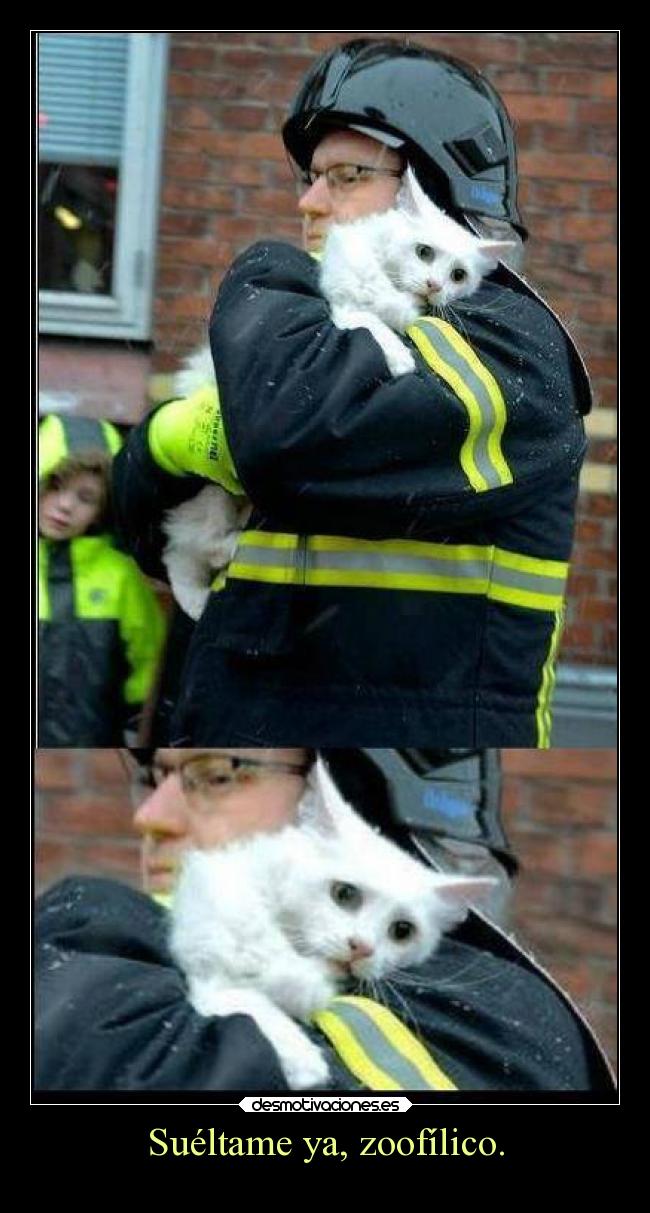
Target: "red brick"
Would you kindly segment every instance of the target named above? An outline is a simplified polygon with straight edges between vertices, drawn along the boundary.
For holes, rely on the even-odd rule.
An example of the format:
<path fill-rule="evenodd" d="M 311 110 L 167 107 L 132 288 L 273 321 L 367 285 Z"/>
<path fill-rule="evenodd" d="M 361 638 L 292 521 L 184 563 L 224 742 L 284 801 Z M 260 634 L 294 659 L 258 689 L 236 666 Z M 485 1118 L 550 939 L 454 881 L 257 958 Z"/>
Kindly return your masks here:
<path fill-rule="evenodd" d="M 617 51 L 615 43 L 607 44 L 600 31 L 598 40 L 591 40 L 581 31 L 568 33 L 551 31 L 542 33 L 530 33 L 524 45 L 526 61 L 535 64 L 573 64 L 582 68 L 601 68 L 610 69 L 616 67 Z"/>
<path fill-rule="evenodd" d="M 580 840 L 579 846 L 575 848 L 574 857 L 574 869 L 576 874 L 603 877 L 616 875 L 618 868 L 616 839 L 609 834 L 602 835 L 594 833 Z"/>
<path fill-rule="evenodd" d="M 162 203 L 163 207 L 188 210 L 207 210 L 228 211 L 232 210 L 235 202 L 233 190 L 212 185 L 205 185 L 192 182 L 187 184 L 169 183 L 164 186 L 162 194 Z"/>
<path fill-rule="evenodd" d="M 588 209 L 592 211 L 616 211 L 618 203 L 618 193 L 616 189 L 611 187 L 595 186 L 590 186 L 587 191 Z"/>
<path fill-rule="evenodd" d="M 511 118 L 518 122 L 525 121 L 560 124 L 567 123 L 571 120 L 573 111 L 573 101 L 568 98 L 559 96 L 544 96 L 537 94 L 515 94 L 503 96 Z"/>
<path fill-rule="evenodd" d="M 81 794 L 50 796 L 43 808 L 42 827 L 44 831 L 54 832 L 61 830 L 84 834 L 101 835 L 119 832 L 128 833 L 132 816 L 132 807 L 126 786 L 123 797 L 94 796 Z"/>
<path fill-rule="evenodd" d="M 523 176 L 569 180 L 600 181 L 610 182 L 615 179 L 616 167 L 614 160 L 593 155 L 551 154 L 547 152 L 525 151 L 520 155 L 520 170 Z"/>
<path fill-rule="evenodd" d="M 165 314 L 169 318 L 172 314 L 175 318 L 203 320 L 208 323 L 214 301 L 213 296 L 206 294 L 201 295 L 188 293 L 175 296 L 172 303 L 169 299 L 165 300 L 160 299 L 156 301 L 156 313 Z"/>
<path fill-rule="evenodd" d="M 535 181 L 530 183 L 536 206 L 565 209 L 578 207 L 582 202 L 583 185 L 563 182 L 549 182 Z"/>
<path fill-rule="evenodd" d="M 118 788 L 124 788 L 128 783 L 127 769 L 121 752 L 116 750 L 101 750 L 96 749 L 82 751 L 84 766 L 84 778 L 88 784 L 96 782 Z"/>
<path fill-rule="evenodd" d="M 231 132 L 220 132 L 204 131 L 202 135 L 202 144 L 204 151 L 227 158 L 231 157 L 242 159 L 249 157 L 269 158 L 276 160 L 284 160 L 286 156 L 280 136 L 276 133 L 263 131 L 237 133 Z"/>
<path fill-rule="evenodd" d="M 560 748 L 549 751 L 506 749 L 501 752 L 503 771 L 509 775 L 522 775 L 536 779 L 558 776 L 563 780 L 572 779 L 600 780 L 611 781 L 616 779 L 617 767 L 617 755 L 614 749 L 585 750 Z"/>
<path fill-rule="evenodd" d="M 605 215 L 587 215 L 573 213 L 563 216 L 562 225 L 566 240 L 578 240 L 585 243 L 595 241 L 614 240 L 616 232 L 615 222 L 612 217 Z"/>
<path fill-rule="evenodd" d="M 75 750 L 37 750 L 35 757 L 35 784 L 37 788 L 46 789 L 74 788 L 78 779 L 78 764 Z"/>
<path fill-rule="evenodd" d="M 567 69 L 545 68 L 545 83 L 549 91 L 558 94 L 566 94 L 576 96 L 592 96 L 594 89 L 593 80 L 594 72 L 577 69 Z"/>
<path fill-rule="evenodd" d="M 188 71 L 209 71 L 214 65 L 215 54 L 213 47 L 183 47 L 172 43 L 170 61 L 171 72 Z"/>
<path fill-rule="evenodd" d="M 241 103 L 237 104 L 224 105 L 221 110 L 220 118 L 222 126 L 234 131 L 245 130 L 261 131 L 266 130 L 277 133 L 279 127 L 272 121 L 268 104 L 248 104 Z"/>
<path fill-rule="evenodd" d="M 583 262 L 588 268 L 609 271 L 615 274 L 618 264 L 618 250 L 616 244 L 594 244 L 584 249 L 581 255 Z"/>
<path fill-rule="evenodd" d="M 617 123 L 617 106 L 615 102 L 605 101 L 577 102 L 576 117 L 577 123 L 587 126 L 604 126 L 615 127 Z"/>
<path fill-rule="evenodd" d="M 156 292 L 164 295 L 178 291 L 203 291 L 206 278 L 206 272 L 202 267 L 186 266 L 159 267 L 156 279 Z"/>
<path fill-rule="evenodd" d="M 206 155 L 171 153 L 165 157 L 164 168 L 165 181 L 176 178 L 202 181 L 206 179 L 209 171 L 209 161 Z"/>
<path fill-rule="evenodd" d="M 173 127 L 182 129 L 205 128 L 214 125 L 215 117 L 212 107 L 205 105 L 194 104 L 186 105 L 177 104 L 172 110 Z M 170 129 L 169 124 L 165 139 L 169 140 Z"/>
<path fill-rule="evenodd" d="M 618 78 L 616 74 L 594 73 L 592 79 L 592 92 L 594 96 L 613 98 L 618 96 Z"/>

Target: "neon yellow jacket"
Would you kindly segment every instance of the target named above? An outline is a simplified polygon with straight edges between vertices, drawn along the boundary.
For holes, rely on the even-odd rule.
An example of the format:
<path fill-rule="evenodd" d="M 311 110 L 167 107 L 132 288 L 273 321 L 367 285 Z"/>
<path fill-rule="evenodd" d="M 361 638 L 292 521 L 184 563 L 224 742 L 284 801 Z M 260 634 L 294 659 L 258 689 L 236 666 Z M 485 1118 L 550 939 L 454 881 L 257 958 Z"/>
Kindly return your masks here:
<path fill-rule="evenodd" d="M 84 536 L 68 541 L 39 540 L 39 720 L 38 742 L 40 746 L 110 746 L 122 743 L 124 722 L 136 715 L 150 691 L 157 671 L 165 631 L 164 614 L 154 593 L 131 558 L 114 547 L 109 535 Z"/>

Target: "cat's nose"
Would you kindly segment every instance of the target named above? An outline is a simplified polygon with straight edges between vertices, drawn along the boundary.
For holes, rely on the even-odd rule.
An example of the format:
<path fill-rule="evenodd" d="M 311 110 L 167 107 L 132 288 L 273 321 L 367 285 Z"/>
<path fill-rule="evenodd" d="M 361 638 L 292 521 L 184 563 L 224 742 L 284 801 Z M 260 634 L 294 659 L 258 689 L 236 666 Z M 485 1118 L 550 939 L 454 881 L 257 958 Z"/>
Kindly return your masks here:
<path fill-rule="evenodd" d="M 427 286 L 429 293 L 438 293 L 442 288 L 442 284 L 428 279 Z"/>
<path fill-rule="evenodd" d="M 354 938 L 347 941 L 350 949 L 350 959 L 354 961 L 366 958 L 372 956 L 374 951 L 373 947 L 363 941 Z"/>

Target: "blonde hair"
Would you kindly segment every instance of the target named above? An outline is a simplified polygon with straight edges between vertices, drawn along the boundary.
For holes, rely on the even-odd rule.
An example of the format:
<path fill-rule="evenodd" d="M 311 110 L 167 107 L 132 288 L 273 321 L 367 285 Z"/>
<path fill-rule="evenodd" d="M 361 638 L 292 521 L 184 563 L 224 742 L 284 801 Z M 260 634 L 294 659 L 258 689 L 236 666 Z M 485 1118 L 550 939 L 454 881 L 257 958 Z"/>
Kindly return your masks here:
<path fill-rule="evenodd" d="M 110 472 L 112 457 L 107 451 L 89 449 L 71 454 L 65 457 L 39 481 L 39 498 L 51 491 L 65 487 L 80 474 L 92 474 L 98 479 L 102 491 L 96 519 L 92 527 L 93 531 L 109 525 L 111 479 Z"/>

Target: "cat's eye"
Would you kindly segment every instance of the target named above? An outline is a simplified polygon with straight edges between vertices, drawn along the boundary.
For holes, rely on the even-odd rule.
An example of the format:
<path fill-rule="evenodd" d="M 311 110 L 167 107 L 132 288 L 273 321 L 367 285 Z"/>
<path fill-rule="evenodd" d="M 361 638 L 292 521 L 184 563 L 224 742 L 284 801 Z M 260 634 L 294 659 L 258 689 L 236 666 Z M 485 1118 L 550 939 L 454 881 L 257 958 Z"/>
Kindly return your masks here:
<path fill-rule="evenodd" d="M 358 909 L 361 905 L 363 900 L 361 891 L 355 885 L 345 882 L 340 882 L 336 881 L 331 884 L 330 893 L 332 899 L 336 904 L 345 909 L 354 910 Z"/>
<path fill-rule="evenodd" d="M 396 920 L 389 926 L 388 934 L 391 939 L 396 942 L 404 942 L 412 937 L 416 932 L 415 924 L 407 920 Z"/>
<path fill-rule="evenodd" d="M 460 266 L 456 266 L 452 271 L 450 276 L 453 282 L 460 283 L 466 280 L 468 276 L 467 272 L 464 268 Z"/>
<path fill-rule="evenodd" d="M 423 262 L 430 263 L 435 259 L 436 253 L 434 248 L 426 244 L 418 244 L 416 247 L 416 254 Z"/>

